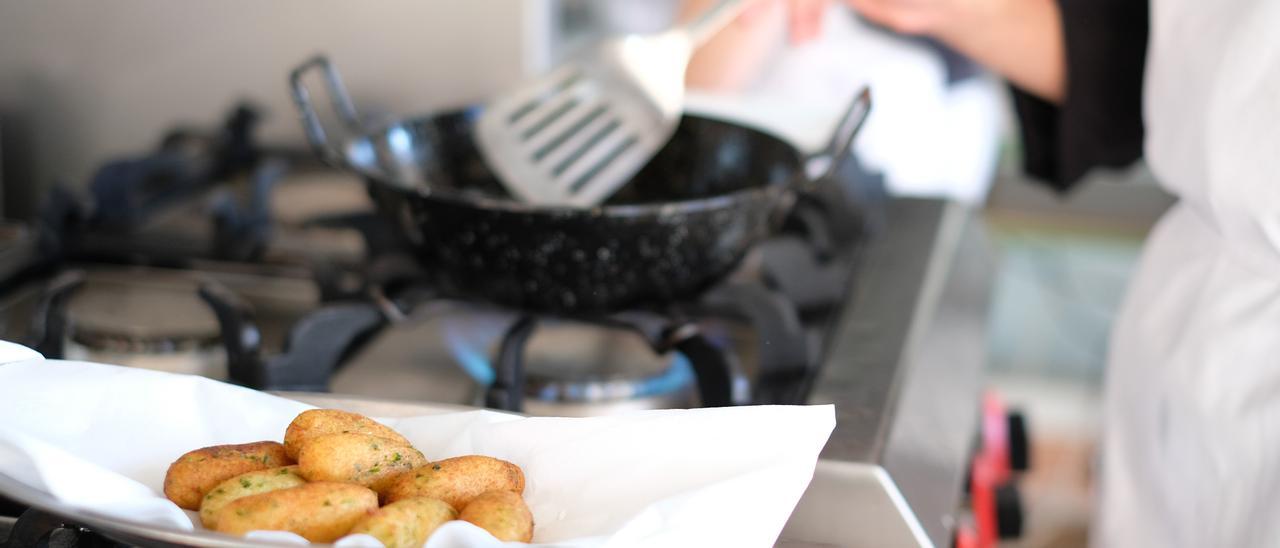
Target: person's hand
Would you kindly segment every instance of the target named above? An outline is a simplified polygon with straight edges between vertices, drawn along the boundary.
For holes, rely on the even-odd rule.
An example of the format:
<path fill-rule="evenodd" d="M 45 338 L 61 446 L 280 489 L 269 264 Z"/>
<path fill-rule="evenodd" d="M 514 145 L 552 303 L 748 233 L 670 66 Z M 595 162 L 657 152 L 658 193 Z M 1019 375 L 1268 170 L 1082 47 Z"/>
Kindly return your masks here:
<path fill-rule="evenodd" d="M 813 40 L 821 34 L 823 16 L 830 0 L 748 0 L 749 4 L 737 18 L 695 53 L 686 76 L 686 83 L 692 88 L 725 91 L 741 89 L 757 77 L 766 59 L 788 42 L 798 44 Z M 683 0 L 678 19 L 687 22 L 714 4 L 714 0 Z"/>
<path fill-rule="evenodd" d="M 785 0 L 787 5 L 788 31 L 789 40 L 793 44 L 800 44 L 814 39 L 820 36 L 822 28 L 823 18 L 827 10 L 828 0 Z"/>
<path fill-rule="evenodd" d="M 732 23 L 730 28 L 739 27 L 755 28 L 766 25 L 773 19 L 785 17 L 789 40 L 794 44 L 800 44 L 818 37 L 821 33 L 823 17 L 831 0 L 748 0 L 749 5 L 744 8 L 740 16 Z M 710 0 L 686 0 L 681 7 L 681 19 L 686 19 L 707 9 L 715 4 Z"/>

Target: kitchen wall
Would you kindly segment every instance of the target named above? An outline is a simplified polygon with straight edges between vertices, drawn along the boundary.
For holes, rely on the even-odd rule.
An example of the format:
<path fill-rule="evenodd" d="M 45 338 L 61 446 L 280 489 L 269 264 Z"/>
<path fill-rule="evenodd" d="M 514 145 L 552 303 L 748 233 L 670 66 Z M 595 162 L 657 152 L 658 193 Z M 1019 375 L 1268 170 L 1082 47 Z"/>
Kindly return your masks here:
<path fill-rule="evenodd" d="M 11 216 L 28 216 L 46 187 L 55 179 L 82 183 L 106 157 L 149 149 L 165 129 L 178 122 L 214 124 L 237 99 L 247 98 L 268 110 L 264 138 L 301 142 L 301 133 L 285 88 L 288 70 L 315 52 L 327 52 L 340 68 L 359 107 L 387 112 L 410 113 L 468 103 L 546 63 L 555 0 L 381 0 L 373 3 L 330 0 L 219 0 L 215 2 L 177 2 L 165 0 L 114 0 L 110 2 L 0 0 L 0 133 L 4 160 L 4 210 Z"/>

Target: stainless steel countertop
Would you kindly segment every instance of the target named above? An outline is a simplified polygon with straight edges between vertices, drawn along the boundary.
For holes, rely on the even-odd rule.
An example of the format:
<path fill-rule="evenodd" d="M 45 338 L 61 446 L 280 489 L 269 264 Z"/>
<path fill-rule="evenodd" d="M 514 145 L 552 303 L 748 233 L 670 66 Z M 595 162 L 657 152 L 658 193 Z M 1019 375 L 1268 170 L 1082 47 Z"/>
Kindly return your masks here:
<path fill-rule="evenodd" d="M 803 529 L 808 539 L 817 526 L 826 532 L 818 540 L 856 546 L 951 545 L 953 515 L 959 504 L 972 440 L 976 433 L 986 345 L 986 320 L 994 272 L 992 255 L 981 222 L 968 207 L 954 202 L 924 199 L 894 199 L 889 202 L 887 228 L 867 248 L 846 309 L 809 403 L 835 403 L 838 423 L 822 454 L 823 462 L 783 537 Z"/>

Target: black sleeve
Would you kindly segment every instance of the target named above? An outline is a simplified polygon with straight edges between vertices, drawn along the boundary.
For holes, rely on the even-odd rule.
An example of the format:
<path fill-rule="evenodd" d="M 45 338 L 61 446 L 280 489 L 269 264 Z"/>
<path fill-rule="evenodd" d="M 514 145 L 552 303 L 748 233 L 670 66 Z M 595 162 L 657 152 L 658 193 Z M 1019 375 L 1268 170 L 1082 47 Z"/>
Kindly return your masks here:
<path fill-rule="evenodd" d="M 1014 87 L 1014 103 L 1020 121 L 1026 172 L 1059 190 L 1067 190 L 1094 166 L 1118 167 L 1130 164 L 1141 157 L 1143 137 L 1142 104 L 1142 86 L 1148 34 L 1148 0 L 1058 0 L 1061 7 L 1065 43 L 1067 91 L 1063 105 L 1053 105 Z"/>

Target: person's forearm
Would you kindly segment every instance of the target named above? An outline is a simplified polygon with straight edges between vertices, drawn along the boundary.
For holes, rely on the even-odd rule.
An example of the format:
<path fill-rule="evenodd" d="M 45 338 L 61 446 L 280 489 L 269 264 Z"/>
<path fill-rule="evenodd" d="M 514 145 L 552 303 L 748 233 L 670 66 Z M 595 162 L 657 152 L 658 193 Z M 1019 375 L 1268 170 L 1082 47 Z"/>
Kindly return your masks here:
<path fill-rule="evenodd" d="M 902 0 L 848 0 L 867 18 L 904 33 L 930 35 L 992 70 L 1022 89 L 1055 103 L 1062 102 L 1066 93 L 1065 51 L 1060 9 L 1056 0 L 969 0 L 938 2 L 921 2 Z"/>
<path fill-rule="evenodd" d="M 991 19 L 988 32 L 959 32 L 952 27 L 945 27 L 938 35 L 939 39 L 1004 77 L 1016 86 L 1053 103 L 1059 103 L 1065 98 L 1066 88 L 1065 50 L 1060 9 L 1056 0 L 993 0 L 1003 12 Z"/>

